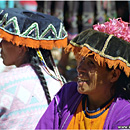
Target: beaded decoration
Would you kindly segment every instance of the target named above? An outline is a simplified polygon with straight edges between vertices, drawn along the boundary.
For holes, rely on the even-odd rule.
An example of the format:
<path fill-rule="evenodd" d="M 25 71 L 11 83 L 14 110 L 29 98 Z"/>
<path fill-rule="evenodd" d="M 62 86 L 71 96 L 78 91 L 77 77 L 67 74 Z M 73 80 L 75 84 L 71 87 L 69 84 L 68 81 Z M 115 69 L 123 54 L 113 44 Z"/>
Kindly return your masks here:
<path fill-rule="evenodd" d="M 50 58 L 52 61 L 55 75 L 51 73 L 50 69 L 48 68 L 44 59 L 39 49 L 40 48 L 46 49 L 49 50 L 53 49 L 55 47 L 59 48 L 68 46 L 67 45 L 67 31 L 66 31 L 62 22 L 62 21 L 55 17 L 50 15 L 41 13 L 39 12 L 35 12 L 23 9 L 15 8 L 7 8 L 3 10 L 1 8 L 0 13 L 0 38 L 12 43 L 13 44 L 18 46 L 20 45 L 32 48 L 34 48 L 37 50 L 37 54 L 43 64 L 43 69 L 52 77 L 56 80 L 60 81 L 63 86 L 62 80 L 60 76 L 59 72 L 55 64 L 51 55 L 50 54 Z"/>
<path fill-rule="evenodd" d="M 40 60 L 43 64 L 42 68 L 44 69 L 47 74 L 48 74 L 53 78 L 58 81 L 60 81 L 62 87 L 63 83 L 63 82 L 60 75 L 58 70 L 52 58 L 51 59 L 53 64 L 55 75 L 51 73 L 51 72 L 48 66 L 47 66 L 45 61 L 42 55 L 40 50 L 38 48 L 37 50 L 37 54 L 40 59 Z"/>

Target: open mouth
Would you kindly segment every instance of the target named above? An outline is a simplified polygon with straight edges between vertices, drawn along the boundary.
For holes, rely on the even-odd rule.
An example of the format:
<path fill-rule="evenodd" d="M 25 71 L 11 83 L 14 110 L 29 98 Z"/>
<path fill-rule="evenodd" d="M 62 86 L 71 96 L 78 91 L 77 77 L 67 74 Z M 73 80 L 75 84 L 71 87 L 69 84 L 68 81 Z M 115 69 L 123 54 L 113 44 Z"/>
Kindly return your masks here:
<path fill-rule="evenodd" d="M 78 77 L 78 82 L 88 82 L 89 80 L 85 78 L 82 78 Z"/>

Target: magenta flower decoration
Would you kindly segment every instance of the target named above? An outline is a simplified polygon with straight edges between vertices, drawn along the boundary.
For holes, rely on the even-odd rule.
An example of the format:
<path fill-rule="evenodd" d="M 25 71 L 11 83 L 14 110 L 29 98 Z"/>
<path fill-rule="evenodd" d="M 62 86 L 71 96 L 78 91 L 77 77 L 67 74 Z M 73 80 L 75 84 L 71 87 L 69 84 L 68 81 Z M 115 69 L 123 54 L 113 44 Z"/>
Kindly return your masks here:
<path fill-rule="evenodd" d="M 98 24 L 100 23 L 93 25 L 93 29 L 98 31 L 114 35 L 115 36 L 126 41 L 130 42 L 130 32 L 129 25 L 130 23 L 122 21 L 122 19 L 120 18 L 116 18 L 118 19 L 112 18 L 114 19 L 109 18 L 110 21 L 105 22 L 104 24 Z"/>

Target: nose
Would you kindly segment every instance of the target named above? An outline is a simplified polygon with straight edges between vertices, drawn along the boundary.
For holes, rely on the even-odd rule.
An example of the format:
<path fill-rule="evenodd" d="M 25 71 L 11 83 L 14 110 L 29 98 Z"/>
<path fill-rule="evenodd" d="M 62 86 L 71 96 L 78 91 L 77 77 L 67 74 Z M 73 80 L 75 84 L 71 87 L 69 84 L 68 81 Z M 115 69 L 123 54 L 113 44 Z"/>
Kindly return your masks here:
<path fill-rule="evenodd" d="M 85 70 L 83 69 L 87 67 L 85 66 L 84 65 L 84 60 L 81 60 L 77 66 L 77 71 L 79 72 Z"/>
<path fill-rule="evenodd" d="M 78 65 L 77 68 L 77 72 L 79 73 L 81 69 L 81 66 L 80 68 L 81 65 Z"/>
<path fill-rule="evenodd" d="M 85 76 L 86 75 L 86 71 L 83 69 L 82 65 L 78 65 L 77 70 L 78 76 L 81 77 Z"/>

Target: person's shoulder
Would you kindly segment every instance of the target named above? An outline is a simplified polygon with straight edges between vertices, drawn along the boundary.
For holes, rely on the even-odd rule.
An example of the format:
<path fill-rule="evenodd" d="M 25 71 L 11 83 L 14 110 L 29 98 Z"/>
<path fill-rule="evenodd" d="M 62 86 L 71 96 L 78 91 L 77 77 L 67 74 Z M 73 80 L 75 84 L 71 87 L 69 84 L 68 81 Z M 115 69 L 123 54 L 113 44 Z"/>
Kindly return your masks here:
<path fill-rule="evenodd" d="M 24 66 L 22 67 L 15 67 L 7 71 L 1 72 L 0 74 L 0 78 L 2 81 L 6 80 L 10 81 L 8 80 L 14 81 L 12 80 L 16 80 L 23 77 L 28 77 L 30 75 L 31 76 L 35 75 L 33 74 L 34 72 L 30 70 L 32 70 L 31 66 Z"/>
<path fill-rule="evenodd" d="M 18 75 L 18 72 L 26 72 L 25 69 L 29 70 L 27 69 L 31 68 L 30 65 L 24 65 L 26 66 L 16 67 L 10 67 L 10 69 L 7 69 L 1 72 L 0 75 L 5 75 L 9 74 L 7 75 L 14 73 L 14 74 L 17 73 Z"/>
<path fill-rule="evenodd" d="M 118 99 L 117 97 L 113 103 L 112 103 L 111 107 L 111 111 L 113 111 L 116 115 L 120 115 L 121 114 L 122 116 L 123 112 L 125 115 L 126 112 L 130 112 L 130 100 L 128 100 L 118 97 Z"/>
<path fill-rule="evenodd" d="M 69 83 L 65 83 L 62 88 L 61 90 L 64 91 L 69 91 L 74 92 L 72 91 L 77 91 L 77 82 L 67 82 Z"/>
<path fill-rule="evenodd" d="M 115 129 L 119 128 L 117 127 L 120 126 L 125 125 L 130 123 L 130 113 L 129 115 L 130 111 L 130 101 L 119 97 L 118 99 L 117 97 L 111 106 L 111 108 L 108 115 L 107 122 L 108 123 L 109 121 L 112 123 L 108 124 L 106 125 L 110 125 L 109 128 Z"/>
<path fill-rule="evenodd" d="M 120 106 L 117 108 L 123 109 L 121 108 L 125 109 L 123 108 L 127 109 L 127 107 L 130 111 L 130 100 L 127 100 L 123 98 L 119 97 L 118 98 L 117 97 L 115 101 L 116 105 L 116 106 Z"/>
<path fill-rule="evenodd" d="M 63 109 L 67 104 L 68 108 L 70 108 L 72 104 L 76 101 L 78 100 L 76 99 L 80 99 L 82 95 L 77 91 L 77 82 L 70 82 L 63 85 L 63 86 L 57 94 L 55 98 L 56 98 L 56 99 L 59 103 L 60 108 Z"/>
<path fill-rule="evenodd" d="M 58 93 L 59 97 L 64 97 L 62 98 L 66 97 L 66 99 L 74 96 L 75 95 L 79 94 L 77 90 L 77 82 L 67 82 L 69 83 L 65 83 Z"/>

